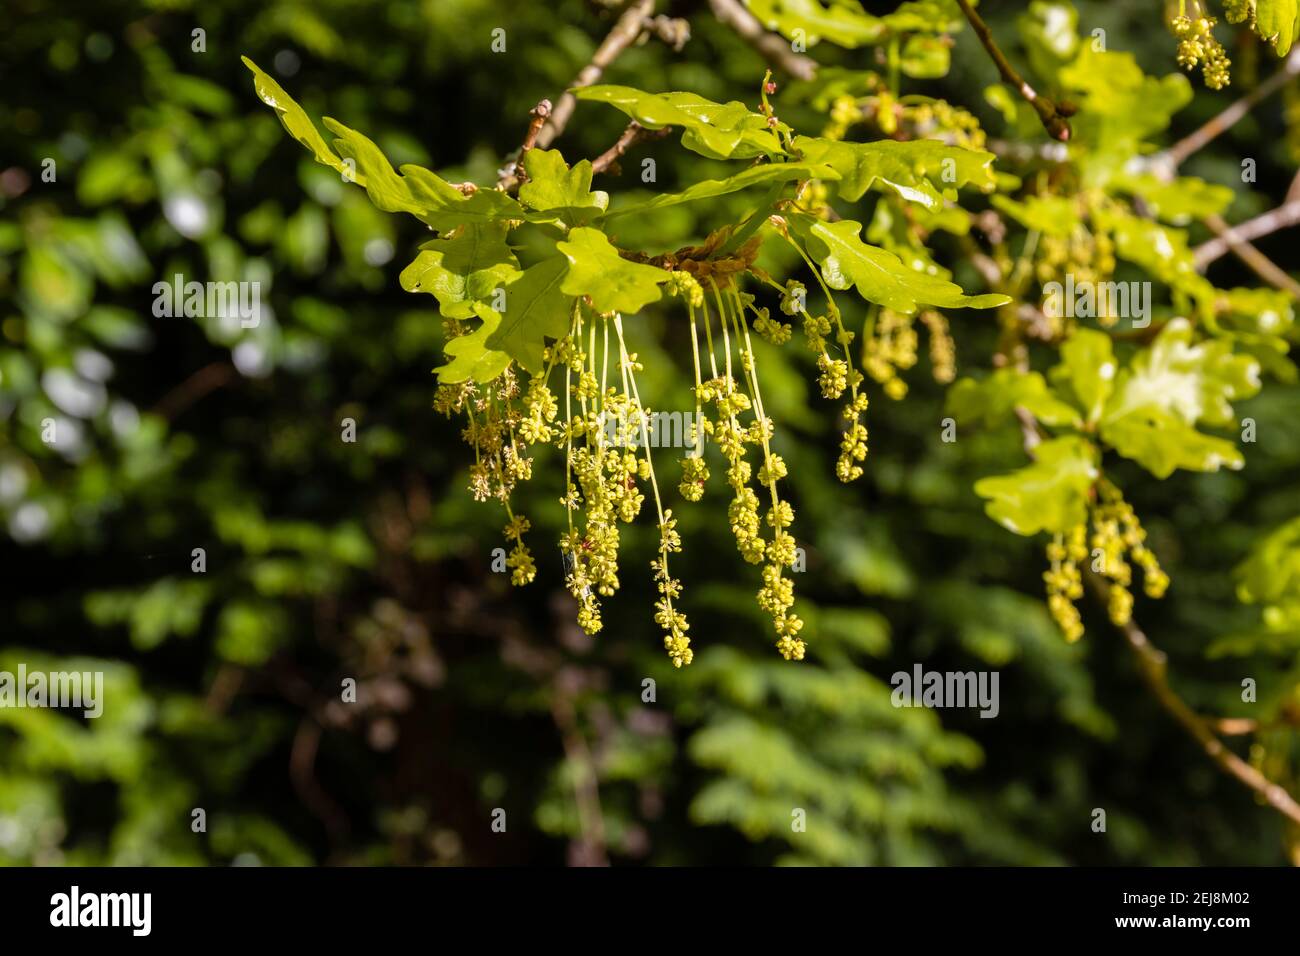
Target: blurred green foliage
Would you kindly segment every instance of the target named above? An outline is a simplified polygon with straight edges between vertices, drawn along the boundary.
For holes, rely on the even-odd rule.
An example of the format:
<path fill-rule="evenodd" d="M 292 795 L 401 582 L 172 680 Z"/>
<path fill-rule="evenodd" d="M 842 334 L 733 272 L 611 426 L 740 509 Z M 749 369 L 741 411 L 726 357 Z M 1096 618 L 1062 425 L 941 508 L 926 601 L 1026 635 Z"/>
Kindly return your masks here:
<path fill-rule="evenodd" d="M 815 653 L 796 666 L 777 659 L 723 519 L 711 508 L 678 508 L 699 656 L 675 672 L 660 653 L 648 576 L 629 574 L 595 641 L 575 629 L 558 553 L 539 545 L 539 580 L 520 590 L 489 569 L 502 518 L 469 500 L 458 428 L 430 410 L 443 333 L 429 301 L 403 292 L 397 278 L 425 236 L 415 221 L 391 218 L 302 153 L 253 94 L 241 53 L 278 75 L 312 116 L 337 115 L 371 135 L 393 161 L 425 163 L 449 179 L 488 182 L 521 139 L 530 107 L 570 83 L 613 21 L 601 3 L 512 4 L 500 0 L 12 2 L 0 46 L 6 86 L 0 112 L 0 558 L 6 571 L 0 668 L 103 669 L 108 707 L 96 722 L 47 711 L 0 709 L 0 862 L 126 864 L 647 862 L 656 864 L 1277 863 L 1285 860 L 1283 823 L 1210 765 L 1149 698 L 1103 612 L 1085 608 L 1086 640 L 1065 645 L 1041 603 L 1041 548 L 990 523 L 971 485 L 1017 461 L 1021 438 L 1012 426 L 940 441 L 945 389 L 914 374 L 906 402 L 872 396 L 870 466 L 856 486 L 834 481 L 835 421 L 820 412 L 804 360 L 758 345 L 809 564 L 797 582 Z M 1300 512 L 1298 388 L 1278 383 L 1238 406 L 1260 429 L 1244 470 L 1125 484 L 1174 583 L 1168 599 L 1138 605 L 1144 627 L 1167 652 L 1178 689 L 1204 713 L 1255 717 L 1238 699 L 1241 678 L 1254 677 L 1272 714 L 1295 707 L 1298 588 L 1294 523 L 1265 538 Z M 626 50 L 605 81 L 729 100 L 753 98 L 765 64 L 700 2 L 666 9 L 690 20 L 692 37 L 680 54 L 655 40 Z M 974 100 L 996 77 L 968 31 L 954 47 L 908 44 L 906 87 L 951 99 L 1014 141 L 1034 133 L 1014 104 Z M 1259 186 L 1231 201 L 1234 218 L 1262 196 L 1280 201 L 1295 165 L 1278 111 L 1260 109 L 1186 165 L 1211 183 L 1235 182 L 1243 155 L 1259 161 Z M 888 675 L 922 660 L 930 669 L 998 668 L 1003 679 L 1000 717 L 892 708 Z M 154 317 L 152 285 L 175 276 L 261 282 L 262 322 Z M 1080 33 L 1099 27 L 1157 78 L 1173 71 L 1171 46 L 1145 3 L 1079 3 Z M 683 343 L 669 311 L 651 311 L 630 327 L 649 404 L 688 408 L 687 378 L 667 374 Z M 697 240 L 746 205 L 728 196 L 619 222 L 621 240 L 660 251 Z M 1134 151 L 1182 102 L 1158 81 L 1093 132 Z M 583 104 L 560 144 L 569 160 L 599 155 L 623 129 L 623 118 L 601 104 Z M 712 174 L 716 164 L 659 140 L 641 148 L 658 162 L 661 190 L 679 190 Z M 560 479 L 543 469 L 524 495 L 547 541 L 558 532 Z M 973 311 L 954 331 L 959 363 L 992 352 L 998 329 Z M 1026 22 L 1018 54 L 1040 72 L 1060 69 L 1052 38 Z M 1230 100 L 1199 89 L 1168 135 L 1187 132 Z M 815 91 L 793 92 L 782 118 L 806 129 L 825 121 Z M 1290 782 L 1293 735 L 1283 726 L 1266 741 L 1271 774 Z M 812 52 L 850 78 L 866 53 L 820 45 Z M 988 5 L 990 25 L 1013 46 L 1020 5 Z M 653 528 L 627 533 L 627 561 L 650 560 Z M 509 27 L 508 53 L 490 52 L 493 27 Z M 1091 832 L 1092 808 L 1108 810 L 1108 833 Z M 807 831 L 791 831 L 791 808 L 807 810 Z M 357 443 L 339 441 L 343 419 L 356 420 Z M 357 704 L 339 702 L 347 678 L 357 681 Z M 506 833 L 491 830 L 493 808 L 507 810 Z M 949 269 L 970 273 L 959 252 L 946 250 Z M 206 810 L 207 832 L 192 831 L 193 809 Z M 636 194 L 613 177 L 598 188 Z"/>

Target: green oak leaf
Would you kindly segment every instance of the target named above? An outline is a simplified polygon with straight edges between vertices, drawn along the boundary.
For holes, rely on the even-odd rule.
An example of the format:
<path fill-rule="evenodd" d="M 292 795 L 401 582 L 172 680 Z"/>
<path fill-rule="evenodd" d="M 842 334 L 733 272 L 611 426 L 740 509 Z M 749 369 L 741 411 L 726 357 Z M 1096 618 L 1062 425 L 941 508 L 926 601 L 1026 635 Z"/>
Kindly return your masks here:
<path fill-rule="evenodd" d="M 1171 412 L 1191 426 L 1201 422 L 1213 426 L 1229 426 L 1235 423 L 1231 400 L 1248 398 L 1260 391 L 1259 362 L 1248 356 L 1233 355 L 1231 340 L 1211 339 L 1193 343 L 1194 329 L 1188 321 L 1180 318 L 1170 321 L 1151 345 L 1139 353 L 1117 379 L 1113 396 L 1106 406 L 1103 421 L 1113 421 L 1135 410 L 1154 406 Z"/>
<path fill-rule="evenodd" d="M 1251 556 L 1234 570 L 1239 600 L 1248 603 L 1278 604 L 1283 602 L 1300 603 L 1300 518 L 1295 517 L 1270 533 L 1252 548 Z"/>
<path fill-rule="evenodd" d="M 1034 0 L 1015 20 L 1033 74 L 1052 84 L 1057 73 L 1077 55 L 1080 43 L 1078 33 L 1078 12 L 1074 4 L 1057 0 Z"/>
<path fill-rule="evenodd" d="M 1058 72 L 1061 86 L 1079 95 L 1070 97 L 1080 108 L 1072 118 L 1071 157 L 1079 162 L 1084 188 L 1105 188 L 1113 177 L 1122 173 L 1131 161 L 1145 150 L 1144 141 L 1165 131 L 1173 114 L 1186 105 L 1192 98 L 1192 86 L 1185 76 L 1177 73 L 1158 78 L 1145 75 L 1132 54 L 1097 50 L 1091 42 L 1080 46 L 1076 58 Z"/>
<path fill-rule="evenodd" d="M 828 222 L 801 214 L 792 216 L 787 220 L 806 241 L 809 255 L 820 264 L 823 277 L 829 287 L 840 290 L 856 287 L 863 298 L 899 312 L 914 313 L 922 304 L 950 308 L 991 308 L 1006 304 L 1011 299 L 1001 294 L 966 296 L 955 283 L 910 269 L 894 254 L 863 242 L 860 236 L 862 224 L 851 220 Z"/>
<path fill-rule="evenodd" d="M 358 183 L 363 184 L 372 203 L 382 211 L 410 213 L 439 231 L 449 231 L 469 220 L 517 220 L 528 218 L 521 206 L 512 198 L 499 190 L 481 189 L 467 196 L 428 169 L 412 164 L 403 165 L 398 173 L 394 169 L 377 145 L 364 135 L 327 116 L 322 122 L 336 135 L 334 146 L 343 157 L 355 163 Z"/>
<path fill-rule="evenodd" d="M 1195 177 L 1178 177 L 1169 181 L 1163 181 L 1150 173 L 1139 175 L 1120 175 L 1114 181 L 1114 186 L 1125 193 L 1140 198 L 1153 215 L 1165 222 L 1180 226 L 1224 212 L 1232 203 L 1234 196 L 1232 189 L 1226 186 L 1210 183 Z"/>
<path fill-rule="evenodd" d="M 604 216 L 606 220 L 631 214 L 640 214 L 654 210 L 715 197 L 742 190 L 755 185 L 798 179 L 811 179 L 836 180 L 839 174 L 828 166 L 819 164 L 797 163 L 776 163 L 752 167 L 722 180 L 703 180 L 679 193 L 660 195 L 644 202 L 613 210 Z"/>
<path fill-rule="evenodd" d="M 906 0 L 892 12 L 883 15 L 881 19 L 892 33 L 922 33 L 945 34 L 957 32 L 966 22 L 956 0 Z M 973 2 L 971 6 L 977 6 L 978 2 Z"/>
<path fill-rule="evenodd" d="M 1244 331 L 1263 336 L 1283 338 L 1294 327 L 1295 311 L 1290 295 L 1284 291 L 1268 288 L 1237 287 L 1227 290 L 1219 290 L 1226 300 L 1227 317 L 1220 316 L 1221 324 L 1234 331 Z"/>
<path fill-rule="evenodd" d="M 563 292 L 561 285 L 568 271 L 569 261 L 564 255 L 554 255 L 525 269 L 504 291 L 504 307 L 499 325 L 486 339 L 487 347 L 505 352 L 527 370 L 535 373 L 542 370 L 545 337 L 559 339 L 568 334 L 574 297 Z"/>
<path fill-rule="evenodd" d="M 1054 393 L 1039 372 L 1021 372 L 1012 368 L 1001 368 L 980 382 L 970 378 L 962 378 L 949 389 L 945 405 L 946 412 L 961 422 L 974 421 L 991 427 L 1011 419 L 1016 407 L 1023 407 L 1046 425 L 1077 427 L 1082 423 L 1077 410 Z"/>
<path fill-rule="evenodd" d="M 1259 36 L 1272 44 L 1278 56 L 1283 56 L 1287 54 L 1300 35 L 1300 0 L 1255 0 L 1255 31 Z"/>
<path fill-rule="evenodd" d="M 1246 630 L 1224 635 L 1214 642 L 1207 652 L 1211 657 L 1244 656 L 1261 653 L 1292 654 L 1300 647 L 1300 518 L 1293 518 L 1267 535 L 1252 548 L 1249 557 L 1234 569 L 1238 599 L 1244 603 L 1263 605 L 1259 624 Z"/>
<path fill-rule="evenodd" d="M 1096 330 L 1080 328 L 1061 347 L 1061 363 L 1050 372 L 1053 383 L 1073 397 L 1089 425 L 1095 424 L 1100 418 L 1106 402 L 1112 393 L 1118 368 L 1109 335 Z"/>
<path fill-rule="evenodd" d="M 339 172 L 344 179 L 365 188 L 375 206 L 386 212 L 404 212 L 414 215 L 438 231 L 450 231 L 466 221 L 517 220 L 532 218 L 513 198 L 498 190 L 480 190 L 467 196 L 428 169 L 409 164 L 396 172 L 376 144 L 362 134 L 328 117 L 322 122 L 335 136 L 332 150 L 303 109 L 276 82 L 245 56 L 242 61 L 254 73 L 256 94 L 274 110 L 286 130 L 312 153 L 317 161 Z"/>
<path fill-rule="evenodd" d="M 720 104 L 692 93 L 678 92 L 655 94 L 619 85 L 594 85 L 570 91 L 579 99 L 604 102 L 615 107 L 648 129 L 660 129 L 666 126 L 677 126 L 683 130 L 682 145 L 696 153 L 712 159 L 771 157 L 783 155 L 785 151 L 776 131 L 790 129 L 781 123 L 774 129 L 768 127 L 766 118 L 736 101 Z"/>
<path fill-rule="evenodd" d="M 789 40 L 803 42 L 810 47 L 824 39 L 843 47 L 850 48 L 877 43 L 886 37 L 889 28 L 881 18 L 866 13 L 857 3 L 833 0 L 827 5 L 818 0 L 747 0 L 747 5 L 755 17 L 769 29 L 778 32 Z"/>
<path fill-rule="evenodd" d="M 910 77 L 920 79 L 936 79 L 946 76 L 949 70 L 951 57 L 949 44 L 942 37 L 913 35 L 906 40 L 900 55 L 900 66 L 903 73 Z"/>
<path fill-rule="evenodd" d="M 1187 233 L 1183 230 L 1169 228 L 1157 222 L 1114 209 L 1098 210 L 1092 218 L 1098 231 L 1110 232 L 1115 243 L 1116 256 L 1139 266 L 1165 284 L 1187 296 L 1197 305 L 1199 314 L 1205 319 L 1213 316 L 1216 293 L 1213 285 L 1198 273 L 1194 256 L 1188 245 Z"/>
<path fill-rule="evenodd" d="M 484 303 L 476 302 L 471 304 L 471 311 L 482 319 L 480 326 L 472 332 L 448 340 L 444 347 L 444 353 L 451 359 L 445 364 L 433 369 L 442 384 L 453 384 L 469 380 L 480 383 L 490 381 L 500 375 L 509 365 L 512 359 L 507 352 L 490 349 L 486 344 L 489 337 L 498 329 L 502 315 Z"/>
<path fill-rule="evenodd" d="M 1199 433 L 1195 427 L 1198 423 L 1224 427 L 1235 423 L 1231 401 L 1256 395 L 1260 386 L 1258 361 L 1250 356 L 1233 354 L 1231 340 L 1215 339 L 1193 343 L 1193 328 L 1186 319 L 1173 319 L 1150 346 L 1139 353 L 1117 378 L 1100 420 L 1100 436 L 1121 455 L 1136 461 L 1162 479 L 1178 468 L 1211 472 L 1223 466 L 1238 469 L 1245 463 L 1238 449 L 1229 441 Z"/>
<path fill-rule="evenodd" d="M 1081 436 L 1071 435 L 1042 442 L 1035 448 L 1035 462 L 1009 474 L 981 479 L 974 484 L 975 493 L 986 499 L 986 513 L 995 521 L 1017 534 L 1028 536 L 1043 531 L 1054 533 L 1065 532 L 1086 520 L 1088 496 L 1091 488 L 1099 476 L 1097 448 Z"/>
<path fill-rule="evenodd" d="M 558 242 L 557 247 L 569 261 L 569 268 L 561 284 L 561 291 L 573 296 L 588 296 L 594 309 L 599 312 L 614 312 L 635 313 L 662 296 L 658 285 L 669 278 L 669 273 L 663 269 L 630 261 L 621 257 L 603 232 L 592 228 L 575 228 L 570 231 L 566 241 Z"/>
<path fill-rule="evenodd" d="M 1123 456 L 1137 462 L 1158 478 L 1165 479 L 1179 468 L 1203 472 L 1217 471 L 1224 466 L 1237 471 L 1245 464 L 1239 449 L 1229 441 L 1199 432 L 1172 412 L 1153 405 L 1130 413 L 1116 420 L 1104 423 L 1101 432 L 1102 439 Z"/>
<path fill-rule="evenodd" d="M 992 153 L 945 144 L 934 140 L 895 141 L 887 140 L 865 143 L 838 141 L 815 137 L 798 136 L 793 143 L 805 162 L 827 164 L 841 175 L 837 187 L 839 196 L 847 201 L 857 201 L 870 188 L 887 188 L 905 200 L 918 203 L 929 209 L 940 209 L 945 205 L 941 190 L 946 187 L 956 188 L 970 183 L 991 189 L 995 183 L 991 167 L 995 157 Z"/>
<path fill-rule="evenodd" d="M 352 172 L 342 159 L 331 150 L 314 124 L 299 104 L 271 77 L 262 70 L 248 56 L 242 56 L 241 60 L 254 75 L 254 86 L 258 97 L 275 111 L 279 120 L 289 134 L 308 149 L 320 163 L 343 173 Z"/>
<path fill-rule="evenodd" d="M 590 190 L 593 172 L 591 163 L 584 159 L 569 168 L 559 151 L 534 149 L 524 154 L 523 165 L 529 179 L 519 188 L 519 199 L 536 211 L 554 213 L 569 225 L 577 225 L 604 211 L 610 201 L 607 192 Z"/>
<path fill-rule="evenodd" d="M 474 303 L 490 298 L 495 289 L 509 282 L 519 271 L 516 257 L 506 242 L 508 224 L 504 222 L 469 222 L 450 234 L 424 243 L 418 255 L 400 274 L 400 283 L 407 292 L 426 292 L 436 296 L 442 315 L 462 320 L 475 314 Z"/>
<path fill-rule="evenodd" d="M 995 207 L 1027 229 L 1035 230 L 1045 235 L 1069 236 L 1081 223 L 1076 201 L 1072 197 L 1052 196 L 1028 196 L 1023 202 L 1001 195 L 996 195 L 990 200 Z"/>

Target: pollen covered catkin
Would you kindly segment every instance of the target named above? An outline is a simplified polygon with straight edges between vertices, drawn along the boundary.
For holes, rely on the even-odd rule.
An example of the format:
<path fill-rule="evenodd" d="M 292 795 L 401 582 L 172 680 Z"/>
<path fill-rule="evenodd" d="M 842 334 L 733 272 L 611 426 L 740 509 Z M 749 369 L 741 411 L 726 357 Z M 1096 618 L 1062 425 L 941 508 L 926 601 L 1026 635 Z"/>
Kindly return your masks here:
<path fill-rule="evenodd" d="M 1132 592 L 1133 576 L 1130 561 L 1143 571 L 1143 593 L 1154 599 L 1162 598 L 1170 582 L 1152 551 L 1145 546 L 1146 533 L 1131 506 L 1126 502 L 1117 486 L 1103 476 L 1096 485 L 1096 500 L 1089 505 L 1088 520 L 1073 527 L 1065 534 L 1057 534 L 1048 545 L 1046 553 L 1050 566 L 1043 576 L 1047 591 L 1049 611 L 1068 642 L 1079 640 L 1084 631 L 1076 603 L 1083 595 L 1080 565 L 1087 562 L 1091 571 L 1108 580 L 1107 612 L 1112 623 L 1122 627 L 1131 622 L 1134 600 Z"/>

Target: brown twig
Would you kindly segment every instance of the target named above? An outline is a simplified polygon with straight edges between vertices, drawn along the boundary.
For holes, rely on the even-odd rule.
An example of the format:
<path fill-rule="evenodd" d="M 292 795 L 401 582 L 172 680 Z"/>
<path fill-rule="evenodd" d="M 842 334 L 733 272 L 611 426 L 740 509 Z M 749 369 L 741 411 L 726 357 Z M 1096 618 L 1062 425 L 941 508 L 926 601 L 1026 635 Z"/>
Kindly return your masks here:
<path fill-rule="evenodd" d="M 1202 270 L 1229 251 L 1232 239 L 1249 242 L 1281 229 L 1300 224 L 1300 198 L 1296 198 L 1258 216 L 1229 228 L 1226 233 L 1206 242 L 1195 248 L 1194 257 L 1197 269 Z"/>
<path fill-rule="evenodd" d="M 594 85 L 617 57 L 629 46 L 636 42 L 645 30 L 649 19 L 653 13 L 655 0 L 634 0 L 620 16 L 609 33 L 596 50 L 591 60 L 578 74 L 570 86 L 570 90 Z M 549 120 L 538 136 L 537 145 L 541 148 L 547 148 L 564 130 L 576 107 L 576 98 L 567 90 L 559 99 Z"/>
<path fill-rule="evenodd" d="M 1199 128 L 1151 160 L 1150 167 L 1157 176 L 1165 181 L 1171 181 L 1182 163 L 1194 153 L 1241 120 L 1251 109 L 1300 73 L 1300 47 L 1296 47 L 1280 69 L 1248 94 L 1237 100 Z M 1252 245 L 1242 232 L 1235 231 L 1217 213 L 1204 218 L 1205 223 L 1216 235 L 1226 251 L 1230 251 L 1262 279 L 1300 299 L 1300 284 Z"/>
<path fill-rule="evenodd" d="M 526 155 L 535 145 L 543 126 L 553 113 L 553 108 L 550 99 L 542 99 L 530 112 L 530 123 L 517 157 L 504 167 L 497 186 L 508 191 L 527 181 L 527 176 L 523 162 Z M 465 184 L 461 184 L 458 188 L 467 195 L 464 188 Z"/>
<path fill-rule="evenodd" d="M 1258 722 L 1249 718 L 1219 718 L 1207 721 L 1217 733 L 1227 736 L 1250 734 L 1258 730 Z"/>
<path fill-rule="evenodd" d="M 646 31 L 653 34 L 662 42 L 668 46 L 675 52 L 680 52 L 691 37 L 689 20 L 658 15 L 647 20 L 645 26 Z"/>
<path fill-rule="evenodd" d="M 1257 249 L 1249 242 L 1235 234 L 1230 226 L 1217 213 L 1204 217 L 1204 222 L 1227 246 L 1236 256 L 1261 278 L 1278 288 L 1287 292 L 1295 298 L 1300 299 L 1300 284 Z"/>
<path fill-rule="evenodd" d="M 315 774 L 315 763 L 322 732 L 320 725 L 311 716 L 304 716 L 300 722 L 292 742 L 289 764 L 290 776 L 294 787 L 305 806 L 324 824 L 332 840 L 338 841 L 345 837 L 350 829 L 346 813 L 321 786 Z"/>
<path fill-rule="evenodd" d="M 574 801 L 578 813 L 580 838 L 577 845 L 579 865 L 594 866 L 609 866 L 600 798 L 599 779 L 593 756 L 578 725 L 571 697 L 562 690 L 557 680 L 551 705 L 553 719 L 560 733 L 565 756 L 572 767 Z"/>
<path fill-rule="evenodd" d="M 1294 823 L 1300 824 L 1300 806 L 1287 790 L 1269 779 L 1226 747 L 1216 735 L 1209 721 L 1196 714 L 1167 683 L 1167 656 L 1153 645 L 1137 624 L 1131 621 L 1119 628 L 1137 658 L 1141 675 L 1148 687 L 1159 702 L 1192 737 L 1196 739 L 1206 753 L 1220 768 L 1259 795 L 1262 800 Z M 1108 603 L 1110 584 L 1087 569 L 1086 575 L 1090 585 L 1103 604 Z"/>
<path fill-rule="evenodd" d="M 1164 154 L 1162 158 L 1176 168 L 1190 156 L 1237 123 L 1257 104 L 1284 86 L 1300 72 L 1300 45 L 1291 52 L 1280 69 L 1253 90 L 1233 103 L 1193 132 L 1179 141 Z"/>
<path fill-rule="evenodd" d="M 1065 114 L 1050 98 L 1038 93 L 1013 67 L 999 48 L 989 28 L 967 0 L 957 0 L 968 21 L 993 60 L 1005 82 L 1010 85 L 1033 107 L 1045 129 L 1052 138 L 1064 142 L 1070 139 L 1071 130 Z"/>
<path fill-rule="evenodd" d="M 752 46 L 771 64 L 797 80 L 810 80 L 815 77 L 818 65 L 814 59 L 795 52 L 790 44 L 781 37 L 764 29 L 759 20 L 737 0 L 709 0 L 710 7 L 716 19 L 731 29 Z"/>
<path fill-rule="evenodd" d="M 592 160 L 592 170 L 594 174 L 617 170 L 617 161 L 636 143 L 647 140 L 661 138 L 671 132 L 672 127 L 666 127 L 656 130 L 648 130 L 635 121 L 631 121 L 616 142 L 599 156 Z"/>
<path fill-rule="evenodd" d="M 192 405 L 213 391 L 222 387 L 237 377 L 236 368 L 227 362 L 220 361 L 211 363 L 198 370 L 166 394 L 153 408 L 153 413 L 169 421 L 173 420 Z"/>

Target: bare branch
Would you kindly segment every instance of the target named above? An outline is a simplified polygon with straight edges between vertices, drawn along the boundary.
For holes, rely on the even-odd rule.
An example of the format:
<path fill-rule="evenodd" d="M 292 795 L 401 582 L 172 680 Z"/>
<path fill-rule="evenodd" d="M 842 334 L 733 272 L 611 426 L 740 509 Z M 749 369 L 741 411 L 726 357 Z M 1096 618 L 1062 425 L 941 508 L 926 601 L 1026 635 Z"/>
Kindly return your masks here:
<path fill-rule="evenodd" d="M 647 23 L 654 12 L 655 0 L 634 0 L 620 16 L 609 33 L 596 50 L 591 60 L 577 75 L 570 85 L 570 89 L 590 86 L 599 81 L 604 72 L 623 51 L 638 40 L 647 27 Z M 576 107 L 576 99 L 571 92 L 566 91 L 560 98 L 550 119 L 537 138 L 537 145 L 541 148 L 547 148 L 564 130 Z"/>
<path fill-rule="evenodd" d="M 550 99 L 543 99 L 530 112 L 530 123 L 517 157 L 503 168 L 498 183 L 498 187 L 509 192 L 527 180 L 527 175 L 523 165 L 524 157 L 535 145 L 543 125 L 552 114 L 552 105 Z M 464 184 L 459 184 L 456 188 L 467 195 Z"/>
<path fill-rule="evenodd" d="M 1209 722 L 1195 713 L 1172 689 L 1167 682 L 1167 656 L 1153 645 L 1137 624 L 1131 621 L 1119 628 L 1137 657 L 1141 675 L 1150 690 L 1160 703 L 1199 744 L 1206 753 L 1219 767 L 1256 793 L 1263 801 L 1296 824 L 1300 824 L 1300 806 L 1286 789 L 1274 783 L 1226 747 L 1216 735 Z M 1090 585 L 1103 604 L 1107 604 L 1110 586 L 1104 579 L 1088 570 L 1086 576 Z"/>
<path fill-rule="evenodd" d="M 1070 138 L 1070 127 L 1066 116 L 1050 98 L 1037 93 L 1029 83 L 1023 79 L 1006 58 L 998 46 L 989 28 L 967 0 L 958 0 L 959 6 L 997 67 L 1004 80 L 1016 90 L 1035 110 L 1048 134 L 1057 140 L 1064 142 Z"/>
<path fill-rule="evenodd" d="M 796 79 L 809 80 L 814 78 L 818 65 L 814 59 L 798 53 L 781 37 L 764 29 L 761 23 L 737 0 L 708 0 L 715 17 L 758 51 L 769 63 Z"/>
<path fill-rule="evenodd" d="M 172 421 L 192 405 L 213 391 L 224 386 L 238 378 L 238 373 L 234 366 L 226 362 L 217 361 L 205 366 L 194 373 L 160 399 L 153 409 L 153 413 Z"/>
<path fill-rule="evenodd" d="M 1235 226 L 1230 227 L 1225 234 L 1201 244 L 1193 251 L 1197 269 L 1203 271 L 1206 267 L 1229 251 L 1233 239 L 1247 242 L 1258 239 L 1280 229 L 1300 224 L 1300 197 L 1296 197 L 1269 211 Z"/>
<path fill-rule="evenodd" d="M 1251 734 L 1258 730 L 1258 722 L 1249 718 L 1219 718 L 1208 722 L 1217 733 L 1227 736 Z"/>
<path fill-rule="evenodd" d="M 1300 284 L 1247 241 L 1233 234 L 1231 227 L 1216 214 L 1205 217 L 1205 223 L 1228 247 L 1235 255 L 1262 279 L 1300 300 Z"/>
<path fill-rule="evenodd" d="M 647 140 L 661 138 L 671 132 L 672 127 L 666 127 L 656 130 L 648 130 L 635 121 L 631 121 L 616 142 L 602 154 L 592 161 L 592 170 L 594 174 L 617 170 L 617 161 L 636 143 Z"/>
<path fill-rule="evenodd" d="M 1190 156 L 1237 123 L 1257 104 L 1284 86 L 1300 72 L 1300 45 L 1292 51 L 1279 70 L 1249 93 L 1237 100 L 1199 128 L 1178 142 L 1161 157 L 1175 168 Z"/>

